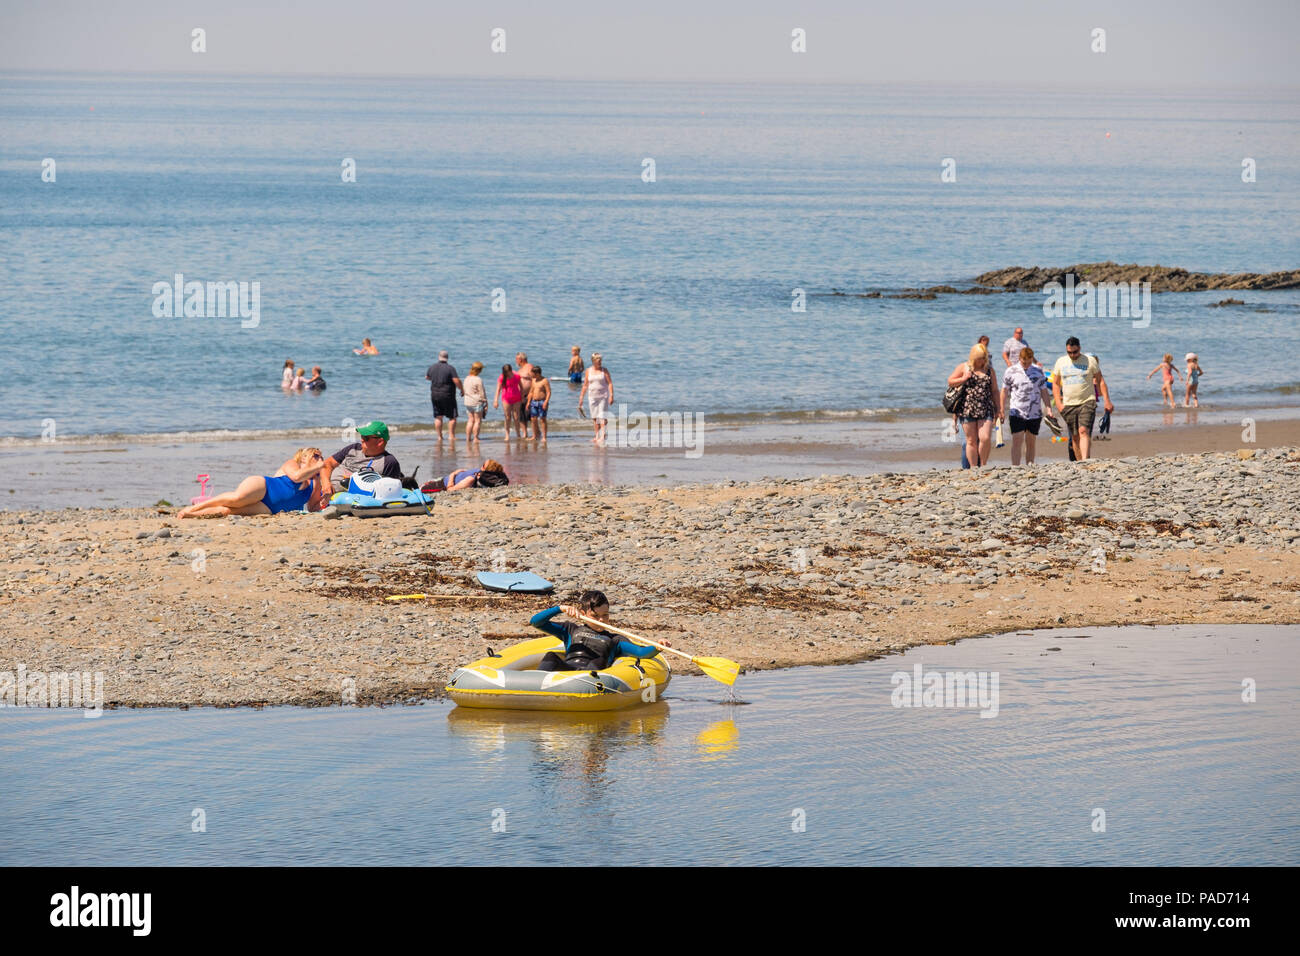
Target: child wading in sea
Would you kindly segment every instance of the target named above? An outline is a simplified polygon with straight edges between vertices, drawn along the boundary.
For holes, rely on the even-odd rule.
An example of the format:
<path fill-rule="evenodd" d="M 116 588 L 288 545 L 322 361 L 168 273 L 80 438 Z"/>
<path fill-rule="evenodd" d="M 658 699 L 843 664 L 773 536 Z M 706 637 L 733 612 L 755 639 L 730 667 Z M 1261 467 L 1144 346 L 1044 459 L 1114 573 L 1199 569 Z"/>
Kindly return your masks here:
<path fill-rule="evenodd" d="M 1193 407 L 1199 407 L 1199 402 L 1197 394 L 1199 377 L 1203 374 L 1203 370 L 1200 366 L 1196 353 L 1187 353 L 1185 358 L 1187 365 L 1184 407 L 1188 407 L 1189 401 Z"/>
<path fill-rule="evenodd" d="M 571 616 L 581 615 L 611 624 L 609 601 L 602 591 L 589 590 L 582 593 L 575 604 L 560 605 L 537 613 L 530 620 L 531 625 L 564 641 L 564 655 L 548 651 L 537 668 L 542 671 L 597 670 L 607 667 L 620 657 L 648 658 L 659 652 L 655 647 L 636 643 L 622 638 L 597 626 L 571 622 L 555 623 L 551 619 L 561 613 Z M 666 646 L 672 646 L 666 641 L 659 641 Z"/>
<path fill-rule="evenodd" d="M 1175 373 L 1182 379 L 1182 373 L 1173 364 L 1171 354 L 1167 353 L 1163 357 L 1162 362 L 1148 373 L 1147 380 L 1158 371 L 1162 371 L 1162 407 L 1164 407 L 1166 399 L 1170 408 L 1176 407 L 1175 399 L 1172 390 L 1172 385 Z"/>
<path fill-rule="evenodd" d="M 580 346 L 573 346 L 571 350 L 572 356 L 567 372 L 569 381 L 574 384 L 581 384 L 585 368 L 585 364 L 580 353 Z"/>
<path fill-rule="evenodd" d="M 547 415 L 551 393 L 551 387 L 548 379 L 544 378 L 540 366 L 534 365 L 532 382 L 528 398 L 528 414 L 531 427 L 531 438 L 536 441 L 539 437 L 544 444 L 547 440 Z"/>

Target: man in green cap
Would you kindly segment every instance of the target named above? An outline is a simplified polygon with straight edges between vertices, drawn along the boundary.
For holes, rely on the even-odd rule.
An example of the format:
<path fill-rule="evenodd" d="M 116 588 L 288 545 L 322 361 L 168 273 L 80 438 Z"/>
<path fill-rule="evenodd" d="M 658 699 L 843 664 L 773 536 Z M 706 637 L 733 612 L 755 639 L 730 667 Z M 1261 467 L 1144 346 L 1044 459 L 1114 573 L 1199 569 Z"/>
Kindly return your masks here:
<path fill-rule="evenodd" d="M 397 459 L 386 450 L 389 433 L 387 426 L 381 421 L 372 421 L 356 428 L 360 441 L 349 444 L 328 458 L 322 471 L 325 482 L 329 483 L 331 493 L 347 491 L 350 478 L 356 471 L 371 470 L 385 476 L 402 480 L 402 471 Z"/>

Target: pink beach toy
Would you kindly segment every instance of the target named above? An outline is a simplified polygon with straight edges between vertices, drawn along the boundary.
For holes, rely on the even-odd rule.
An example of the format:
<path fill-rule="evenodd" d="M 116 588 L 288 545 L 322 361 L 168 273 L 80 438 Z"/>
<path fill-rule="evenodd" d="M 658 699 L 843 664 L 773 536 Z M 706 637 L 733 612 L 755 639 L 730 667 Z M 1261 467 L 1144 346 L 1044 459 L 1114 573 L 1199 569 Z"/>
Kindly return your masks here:
<path fill-rule="evenodd" d="M 206 474 L 199 474 L 196 479 L 200 484 L 200 495 L 196 497 L 191 498 L 191 504 L 194 505 L 201 503 L 211 497 L 206 495 L 206 483 L 210 480 L 210 476 Z"/>

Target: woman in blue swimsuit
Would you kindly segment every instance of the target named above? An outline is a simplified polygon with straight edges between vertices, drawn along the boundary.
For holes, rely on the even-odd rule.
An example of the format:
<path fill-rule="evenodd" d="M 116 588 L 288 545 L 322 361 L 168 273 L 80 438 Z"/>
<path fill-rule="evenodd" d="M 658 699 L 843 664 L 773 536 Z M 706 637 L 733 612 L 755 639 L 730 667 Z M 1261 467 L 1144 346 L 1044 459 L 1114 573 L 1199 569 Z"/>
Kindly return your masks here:
<path fill-rule="evenodd" d="M 177 517 L 220 517 L 232 515 L 267 515 L 300 510 L 305 506 L 312 511 L 321 510 L 327 503 L 327 494 L 318 474 L 325 466 L 325 461 L 319 448 L 303 448 L 283 464 L 274 476 L 249 476 L 242 481 L 235 491 L 217 495 L 198 504 L 181 509 Z"/>

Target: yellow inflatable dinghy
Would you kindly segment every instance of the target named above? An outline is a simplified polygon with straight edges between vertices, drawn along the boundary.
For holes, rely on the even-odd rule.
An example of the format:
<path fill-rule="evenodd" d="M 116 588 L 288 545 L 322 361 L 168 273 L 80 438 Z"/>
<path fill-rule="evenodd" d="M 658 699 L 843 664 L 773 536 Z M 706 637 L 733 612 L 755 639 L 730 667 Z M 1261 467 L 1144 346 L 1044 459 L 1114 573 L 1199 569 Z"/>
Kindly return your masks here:
<path fill-rule="evenodd" d="M 550 635 L 524 641 L 457 669 L 446 688 L 448 695 L 461 707 L 524 710 L 577 711 L 613 711 L 656 702 L 669 682 L 672 672 L 661 654 L 646 658 L 620 657 L 607 667 L 596 671 L 563 671 L 545 672 L 536 669 L 545 654 L 551 652 L 563 653 L 563 643 Z"/>

